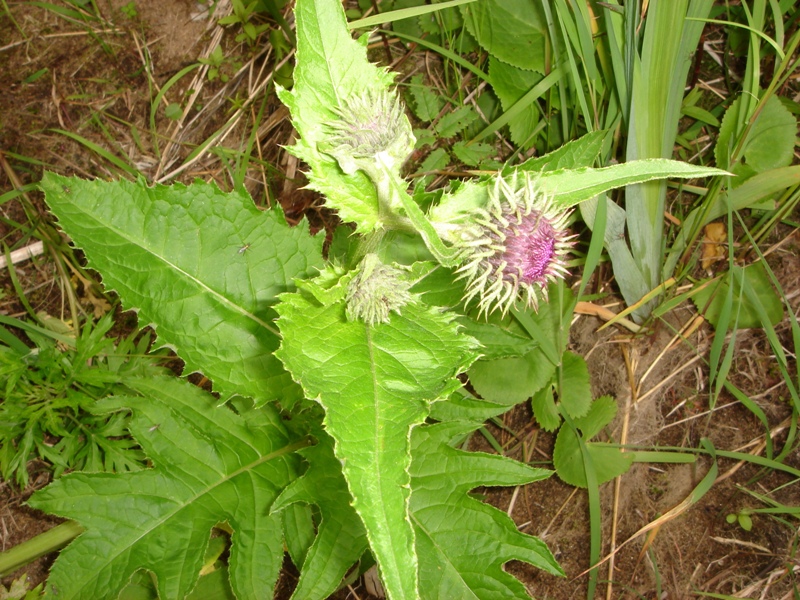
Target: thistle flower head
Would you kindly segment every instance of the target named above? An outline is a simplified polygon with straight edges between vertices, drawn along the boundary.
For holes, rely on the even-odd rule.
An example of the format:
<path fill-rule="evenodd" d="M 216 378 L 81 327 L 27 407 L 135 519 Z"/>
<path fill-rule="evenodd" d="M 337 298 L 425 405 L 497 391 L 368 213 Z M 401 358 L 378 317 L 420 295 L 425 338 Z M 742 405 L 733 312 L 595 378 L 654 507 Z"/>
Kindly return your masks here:
<path fill-rule="evenodd" d="M 401 308 L 413 300 L 409 291 L 410 283 L 403 277 L 404 273 L 401 269 L 381 263 L 376 254 L 367 254 L 359 265 L 357 272 L 348 285 L 345 298 L 346 304 L 346 315 L 349 321 L 360 320 L 369 325 L 388 322 L 391 310 L 399 314 Z"/>
<path fill-rule="evenodd" d="M 341 107 L 336 109 L 337 119 L 328 124 L 330 136 L 327 152 L 336 158 L 343 170 L 349 174 L 364 168 L 364 161 L 374 162 L 378 156 L 387 164 L 398 170 L 413 149 L 415 140 L 412 133 L 411 126 L 395 94 L 385 90 L 378 92 L 369 90 L 364 93 L 354 95 L 344 101 Z"/>
<path fill-rule="evenodd" d="M 465 302 L 478 298 L 479 313 L 491 313 L 499 308 L 505 315 L 522 294 L 526 306 L 538 310 L 539 300 L 547 300 L 547 284 L 567 274 L 564 259 L 571 246 L 569 233 L 566 227 L 570 211 L 561 211 L 553 205 L 552 200 L 537 189 L 535 182 L 526 174 L 521 182 L 516 174 L 510 179 L 498 176 L 485 209 L 480 209 L 473 215 L 471 223 L 462 229 L 460 242 L 462 265 L 457 272 L 460 278 L 467 280 Z"/>

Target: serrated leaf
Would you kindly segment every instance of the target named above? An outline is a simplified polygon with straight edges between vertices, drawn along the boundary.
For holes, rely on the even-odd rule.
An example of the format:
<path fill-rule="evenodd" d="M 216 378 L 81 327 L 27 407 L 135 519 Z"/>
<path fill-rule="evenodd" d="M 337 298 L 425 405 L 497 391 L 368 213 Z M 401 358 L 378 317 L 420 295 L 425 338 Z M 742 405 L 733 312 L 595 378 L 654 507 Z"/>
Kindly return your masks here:
<path fill-rule="evenodd" d="M 553 387 L 552 383 L 548 383 L 533 395 L 531 404 L 534 415 L 538 423 L 545 431 L 552 432 L 556 430 L 561 424 L 562 420 L 555 403 Z"/>
<path fill-rule="evenodd" d="M 468 318 L 462 318 L 458 321 L 464 326 L 464 332 L 480 341 L 482 360 L 491 361 L 495 359 L 510 357 L 521 357 L 532 351 L 538 345 L 528 336 L 522 335 L 493 323 L 476 321 Z"/>
<path fill-rule="evenodd" d="M 532 0 L 485 0 L 460 7 L 467 29 L 489 53 L 501 60 L 519 68 L 544 72 L 547 25 L 540 4 Z"/>
<path fill-rule="evenodd" d="M 439 137 L 446 138 L 453 137 L 477 120 L 478 116 L 473 107 L 468 105 L 459 107 L 451 112 L 444 115 L 436 124 L 434 128 Z"/>
<path fill-rule="evenodd" d="M 149 187 L 142 181 L 89 181 L 46 173 L 41 181 L 49 206 L 77 247 L 84 249 L 90 266 L 102 273 L 105 286 L 118 292 L 126 309 L 137 309 L 141 324 L 155 324 L 160 343 L 172 346 L 186 363 L 186 372 L 203 371 L 225 398 L 235 394 L 248 395 L 262 402 L 281 396 L 287 401 L 300 393 L 273 353 L 279 343 L 272 307 L 278 294 L 293 288 L 292 279 L 305 277 L 322 264 L 322 239 L 310 237 L 306 220 L 290 229 L 279 211 L 260 211 L 245 194 L 221 192 L 215 185 L 196 183 L 188 187 L 181 184 Z"/>
<path fill-rule="evenodd" d="M 605 395 L 594 400 L 587 414 L 582 417 L 573 419 L 573 423 L 582 433 L 588 441 L 600 433 L 601 430 L 613 421 L 617 411 L 617 404 L 613 397 Z"/>
<path fill-rule="evenodd" d="M 522 402 L 552 377 L 558 357 L 555 348 L 567 343 L 568 329 L 561 326 L 564 317 L 559 316 L 555 301 L 541 304 L 537 313 L 525 313 L 514 317 L 494 315 L 488 317 L 487 321 L 464 317 L 465 329 L 481 343 L 481 359 L 469 372 L 480 380 L 478 384 L 492 401 L 504 403 L 511 402 L 514 396 L 514 403 Z M 487 367 L 496 359 L 513 357 L 524 360 L 527 366 L 521 366 L 515 378 L 513 368 L 505 368 L 499 363 L 498 377 L 510 380 L 502 383 L 493 382 L 492 369 Z M 572 293 L 567 289 L 563 289 L 558 292 L 565 307 L 572 303 Z M 551 286 L 549 293 L 551 298 L 557 295 L 555 286 Z M 511 391 L 511 397 L 507 397 L 506 390 Z M 548 360 L 548 355 L 554 356 L 553 360 Z M 476 371 L 477 365 L 484 365 Z"/>
<path fill-rule="evenodd" d="M 438 115 L 444 104 L 443 98 L 430 87 L 426 85 L 421 74 L 412 76 L 410 88 L 411 95 L 414 101 L 412 105 L 415 114 L 421 121 L 428 122 L 434 120 Z"/>
<path fill-rule="evenodd" d="M 433 146 L 439 138 L 429 129 L 414 128 L 413 133 L 416 140 L 415 147 L 416 150 L 422 149 L 428 146 Z"/>
<path fill-rule="evenodd" d="M 427 185 L 435 178 L 433 172 L 443 170 L 449 165 L 451 159 L 449 154 L 445 148 L 437 148 L 430 153 L 421 164 L 416 174 L 431 173 L 419 179 L 418 186 L 423 187 Z"/>
<path fill-rule="evenodd" d="M 528 399 L 550 381 L 555 371 L 555 366 L 546 359 L 537 348 L 520 357 L 512 357 L 489 360 L 480 360 L 473 364 L 468 373 L 472 385 L 481 396 L 493 402 L 504 404 L 509 408 Z"/>
<path fill-rule="evenodd" d="M 644 159 L 595 169 L 591 168 L 566 169 L 542 173 L 538 180 L 539 187 L 545 193 L 554 195 L 556 203 L 565 209 L 609 190 L 628 185 L 656 180 L 675 178 L 687 179 L 723 175 L 727 173 L 719 169 L 692 165 L 667 159 Z"/>
<path fill-rule="evenodd" d="M 464 141 L 459 141 L 452 146 L 452 150 L 456 157 L 463 163 L 470 166 L 477 166 L 484 160 L 491 156 L 495 151 L 493 147 L 484 143 L 476 143 L 468 145 Z"/>
<path fill-rule="evenodd" d="M 592 167 L 602 150 L 608 131 L 601 130 L 589 133 L 576 140 L 569 141 L 557 149 L 539 157 L 532 157 L 519 165 L 519 169 L 524 171 L 539 172 L 555 171 L 561 169 L 574 169 L 584 167 Z"/>
<path fill-rule="evenodd" d="M 545 544 L 539 539 L 519 532 L 514 523 L 506 514 L 468 495 L 471 489 L 481 485 L 498 486 L 521 485 L 546 478 L 551 472 L 534 468 L 501 456 L 461 451 L 451 447 L 477 428 L 478 424 L 454 422 L 417 427 L 412 431 L 411 498 L 411 512 L 416 534 L 416 547 L 420 563 L 420 586 L 426 600 L 462 599 L 489 600 L 528 598 L 525 586 L 501 568 L 508 560 L 523 560 L 551 574 L 564 574 Z"/>
<path fill-rule="evenodd" d="M 576 418 L 586 415 L 592 402 L 590 379 L 587 364 L 582 357 L 568 351 L 563 354 L 560 370 L 559 401 L 563 407 L 571 417 Z"/>
<path fill-rule="evenodd" d="M 32 507 L 78 521 L 87 530 L 62 551 L 50 572 L 48 590 L 60 599 L 114 598 L 138 569 L 148 569 L 156 575 L 160 598 L 185 598 L 197 581 L 212 527 L 225 520 L 233 528 L 230 564 L 231 587 L 239 598 L 263 597 L 272 590 L 283 561 L 283 542 L 279 516 L 269 515 L 267 510 L 282 488 L 292 480 L 297 465 L 279 416 L 273 409 L 250 410 L 243 418 L 226 407 L 215 407 L 216 399 L 185 381 L 174 378 L 154 378 L 129 384 L 145 397 L 116 397 L 103 402 L 107 409 L 132 408 L 130 430 L 154 465 L 153 469 L 117 475 L 72 473 L 34 494 L 30 501 Z"/>
<path fill-rule="evenodd" d="M 334 285 L 325 305 L 304 291 L 312 282 L 302 284 L 299 293 L 283 295 L 277 308 L 283 341 L 278 355 L 309 397 L 317 399 L 325 409 L 325 429 L 335 440 L 335 454 L 341 462 L 355 508 L 365 525 L 371 548 L 378 562 L 384 585 L 392 598 L 417 598 L 417 559 L 413 549 L 414 535 L 408 516 L 410 429 L 425 420 L 430 402 L 450 393 L 461 384 L 455 377 L 474 359 L 473 340 L 459 333 L 452 317 L 419 303 L 409 303 L 387 323 L 369 326 L 359 321 L 349 322 L 345 318 L 344 285 Z M 340 300 L 333 294 L 339 288 Z"/>
<path fill-rule="evenodd" d="M 553 463 L 560 478 L 567 483 L 579 487 L 587 487 L 586 468 L 594 469 L 598 485 L 608 481 L 626 472 L 633 462 L 634 454 L 630 452 L 625 453 L 609 444 L 589 441 L 614 419 L 617 409 L 616 401 L 610 396 L 601 396 L 594 401 L 585 416 L 572 420 L 572 426 L 564 424 L 559 431 L 553 453 Z M 586 465 L 576 430 L 580 430 L 591 464 Z"/>
<path fill-rule="evenodd" d="M 531 89 L 542 80 L 543 76 L 537 71 L 523 69 L 501 61 L 492 56 L 489 62 L 489 74 L 492 87 L 495 93 L 499 98 L 504 111 L 507 111 Z M 539 109 L 535 107 L 529 107 L 513 117 L 508 124 L 512 140 L 517 145 L 524 149 L 530 148 L 535 140 L 534 134 L 540 121 Z"/>
<path fill-rule="evenodd" d="M 565 425 L 559 431 L 553 451 L 553 461 L 557 474 L 564 482 L 577 487 L 587 488 L 587 483 L 584 460 L 577 434 L 573 429 Z M 624 473 L 629 469 L 633 461 L 634 453 L 630 452 L 624 453 L 618 448 L 603 443 L 585 442 L 586 448 L 591 460 L 591 466 L 594 470 L 598 485 L 607 482 Z"/>
<path fill-rule="evenodd" d="M 783 318 L 783 304 L 773 287 L 765 268 L 761 261 L 744 267 L 734 266 L 732 270 L 726 273 L 714 284 L 702 287 L 692 296 L 692 300 L 697 308 L 711 324 L 717 327 L 730 286 L 733 280 L 733 303 L 731 309 L 731 326 L 738 315 L 737 328 L 759 328 L 764 326 L 758 308 L 754 303 L 756 299 L 764 309 L 764 313 L 768 318 L 771 325 L 776 326 Z"/>
<path fill-rule="evenodd" d="M 481 424 L 491 418 L 502 414 L 508 411 L 508 406 L 503 403 L 494 403 L 486 399 L 474 396 L 462 388 L 446 398 L 433 403 L 429 417 L 439 422 L 470 421 Z"/>
<path fill-rule="evenodd" d="M 719 138 L 715 147 L 715 158 L 720 167 L 730 169 L 739 176 L 731 182 L 735 188 L 745 182 L 750 176 L 777 168 L 789 166 L 792 160 L 797 130 L 797 120 L 781 102 L 778 97 L 772 96 L 764 104 L 762 109 L 750 125 L 747 139 L 736 162 L 731 166 L 730 157 L 734 145 L 738 144 L 741 132 L 736 131 L 741 107 L 741 98 L 737 98 L 726 111 L 721 125 Z"/>
<path fill-rule="evenodd" d="M 606 191 L 631 184 L 666 178 L 691 178 L 724 175 L 724 171 L 707 167 L 700 167 L 666 159 L 647 159 L 601 168 L 584 168 L 548 170 L 543 172 L 536 177 L 537 184 L 542 193 L 553 196 L 555 204 L 563 208 L 571 207 Z M 494 184 L 493 180 L 487 179 L 475 182 L 465 182 L 453 193 L 443 195 L 441 202 L 430 210 L 430 219 L 435 222 L 451 222 L 460 220 L 477 209 L 485 207 L 489 199 L 489 189 Z"/>
<path fill-rule="evenodd" d="M 354 222 L 359 233 L 373 230 L 379 224 L 379 208 L 375 187 L 362 170 L 346 176 L 334 158 L 320 151 L 319 145 L 327 140 L 326 125 L 336 118 L 336 109 L 344 107 L 344 100 L 354 95 L 387 90 L 394 79 L 393 75 L 369 63 L 365 47 L 350 37 L 341 3 L 330 0 L 302 0 L 296 3 L 295 14 L 297 26 L 297 63 L 294 73 L 295 84 L 292 90 L 278 89 L 278 96 L 290 110 L 293 123 L 301 138 L 289 150 L 310 165 L 310 186 L 324 195 L 329 206 L 338 210 L 342 220 Z"/>
<path fill-rule="evenodd" d="M 272 512 L 279 511 L 296 502 L 314 504 L 319 508 L 321 517 L 317 535 L 300 570 L 301 574 L 292 597 L 301 600 L 319 599 L 326 598 L 338 588 L 346 572 L 359 558 L 367 548 L 367 539 L 363 524 L 350 503 L 351 497 L 342 473 L 342 464 L 335 458 L 333 439 L 322 431 L 316 431 L 317 445 L 297 451 L 308 461 L 308 469 L 303 476 L 291 483 L 281 494 L 271 508 Z"/>

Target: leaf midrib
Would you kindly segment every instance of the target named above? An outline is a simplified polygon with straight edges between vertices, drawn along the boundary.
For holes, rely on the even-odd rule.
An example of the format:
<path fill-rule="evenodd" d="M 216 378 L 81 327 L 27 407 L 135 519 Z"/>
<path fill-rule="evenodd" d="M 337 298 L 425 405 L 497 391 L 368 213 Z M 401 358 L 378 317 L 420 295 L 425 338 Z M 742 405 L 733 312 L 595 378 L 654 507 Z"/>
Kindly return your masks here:
<path fill-rule="evenodd" d="M 271 325 L 244 308 L 210 287 L 198 278 L 154 251 L 143 243 L 139 243 L 117 227 L 104 222 L 97 218 L 82 206 L 73 205 L 87 220 L 91 221 L 98 227 L 113 233 L 126 242 L 136 247 L 140 248 L 155 259 L 161 262 L 179 274 L 184 275 L 186 279 L 196 284 L 199 289 L 204 290 L 213 297 L 218 299 L 220 304 L 224 305 L 243 316 L 250 319 L 276 336 L 280 333 Z M 112 271 L 109 276 L 121 283 L 121 279 L 114 276 Z"/>
<path fill-rule="evenodd" d="M 381 407 L 380 396 L 383 388 L 380 386 L 376 368 L 376 360 L 374 352 L 374 345 L 372 337 L 372 326 L 364 324 L 366 335 L 366 342 L 370 367 L 370 374 L 373 393 L 372 394 L 374 401 L 374 409 L 373 446 L 378 455 L 381 441 L 381 432 L 385 429 L 381 426 Z M 373 464 L 373 475 L 378 483 L 379 489 L 383 490 L 383 482 L 381 476 L 381 468 L 382 462 L 377 459 Z M 391 522 L 385 510 L 385 505 L 380 503 L 381 520 L 387 525 Z M 398 574 L 402 571 L 394 560 L 393 568 L 394 572 Z M 406 514 L 408 514 L 408 501 L 406 501 Z M 395 554 L 391 552 L 391 557 L 395 559 Z M 412 531 L 412 549 L 413 547 L 413 529 Z M 418 588 L 418 579 L 415 585 Z M 393 531 L 389 527 L 388 531 Z"/>
<path fill-rule="evenodd" d="M 304 440 L 287 445 L 276 451 L 261 456 L 256 460 L 239 468 L 233 472 L 223 477 L 212 485 L 208 486 L 190 498 L 186 499 L 173 510 L 167 513 L 161 518 L 153 522 L 152 526 L 144 530 L 115 554 L 109 555 L 109 559 L 104 564 L 103 570 L 99 568 L 96 576 L 86 580 L 86 584 L 76 591 L 87 589 L 89 584 L 96 582 L 105 569 L 114 564 L 122 555 L 141 543 L 144 538 L 158 529 L 167 526 L 166 522 L 174 518 L 182 511 L 190 507 L 201 498 L 211 493 L 224 484 L 228 483 L 241 474 L 252 471 L 262 464 L 270 460 L 295 451 L 295 446 L 303 447 L 307 444 Z M 253 448 L 247 441 L 237 437 L 237 440 Z M 154 473 L 159 469 L 150 469 L 149 473 Z M 89 498 L 94 499 L 97 495 L 90 495 Z M 83 496 L 73 496 L 73 498 L 79 499 Z"/>

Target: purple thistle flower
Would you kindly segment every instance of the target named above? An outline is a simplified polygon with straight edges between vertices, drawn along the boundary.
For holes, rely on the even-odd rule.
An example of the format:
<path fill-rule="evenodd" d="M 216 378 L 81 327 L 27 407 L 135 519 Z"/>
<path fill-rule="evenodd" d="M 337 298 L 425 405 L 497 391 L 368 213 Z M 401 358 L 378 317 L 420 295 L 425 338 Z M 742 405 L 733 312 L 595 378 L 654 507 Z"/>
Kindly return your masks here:
<path fill-rule="evenodd" d="M 498 175 L 486 208 L 480 209 L 473 215 L 471 224 L 462 230 L 460 245 L 463 265 L 457 270 L 458 277 L 467 281 L 464 299 L 466 303 L 477 297 L 479 312 L 488 314 L 498 309 L 505 315 L 513 306 L 520 295 L 524 296 L 524 305 L 537 311 L 540 300 L 547 300 L 547 284 L 568 274 L 564 260 L 571 247 L 571 236 L 566 228 L 570 212 L 560 210 L 552 204 L 552 199 L 542 194 L 527 173 L 520 183 L 516 174 L 508 180 Z"/>

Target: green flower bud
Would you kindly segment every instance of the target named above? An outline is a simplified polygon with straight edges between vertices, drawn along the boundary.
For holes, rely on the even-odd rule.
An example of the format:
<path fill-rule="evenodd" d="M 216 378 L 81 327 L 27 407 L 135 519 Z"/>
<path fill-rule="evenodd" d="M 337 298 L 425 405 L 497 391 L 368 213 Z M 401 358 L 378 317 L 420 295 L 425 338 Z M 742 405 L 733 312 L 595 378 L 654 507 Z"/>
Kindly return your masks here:
<path fill-rule="evenodd" d="M 344 101 L 342 106 L 336 110 L 338 118 L 329 124 L 330 136 L 329 144 L 324 150 L 336 158 L 345 173 L 352 174 L 361 169 L 371 175 L 370 170 L 376 159 L 392 170 L 397 172 L 413 150 L 415 141 L 410 124 L 395 94 L 388 91 L 375 92 L 369 90 L 364 93 L 352 96 Z"/>
<path fill-rule="evenodd" d="M 382 264 L 376 254 L 367 254 L 358 267 L 358 271 L 348 285 L 345 298 L 346 302 L 346 315 L 349 321 L 360 320 L 369 325 L 388 322 L 391 310 L 399 314 L 402 307 L 412 301 L 412 296 L 408 289 L 412 284 L 404 278 L 404 271 L 396 267 Z"/>

